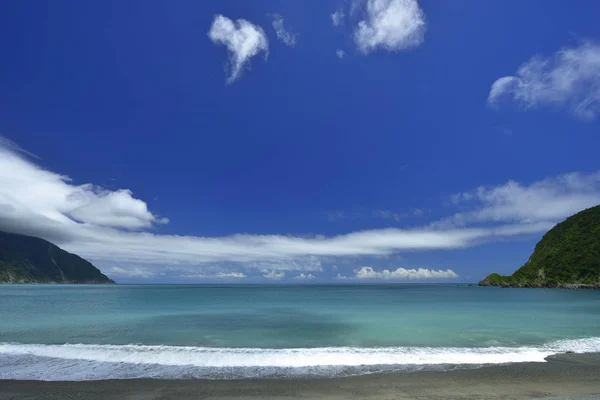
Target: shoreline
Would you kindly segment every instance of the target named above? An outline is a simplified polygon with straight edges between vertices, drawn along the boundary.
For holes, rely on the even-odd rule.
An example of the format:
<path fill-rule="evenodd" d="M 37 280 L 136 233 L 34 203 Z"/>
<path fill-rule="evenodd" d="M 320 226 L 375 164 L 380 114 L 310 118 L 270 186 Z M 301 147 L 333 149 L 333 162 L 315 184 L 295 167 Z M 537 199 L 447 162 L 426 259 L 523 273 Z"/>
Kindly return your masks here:
<path fill-rule="evenodd" d="M 477 283 L 477 287 L 488 287 L 511 288 L 534 289 L 555 289 L 578 290 L 600 290 L 600 283 L 596 284 L 583 284 L 575 283 L 553 284 L 531 284 L 527 283 L 523 284 L 507 283 L 489 283 L 484 280 Z"/>
<path fill-rule="evenodd" d="M 60 382 L 9 380 L 0 381 L 0 400 L 35 399 L 134 399 L 138 400 L 169 399 L 175 400 L 208 398 L 215 399 L 239 399 L 244 398 L 267 399 L 295 398 L 312 399 L 346 399 L 350 398 L 373 399 L 488 399 L 559 398 L 600 398 L 600 353 L 562 354 L 548 357 L 545 363 L 520 363 L 478 367 L 474 369 L 460 369 L 449 371 L 424 371 L 388 373 L 325 379 L 177 380 L 144 379 Z"/>

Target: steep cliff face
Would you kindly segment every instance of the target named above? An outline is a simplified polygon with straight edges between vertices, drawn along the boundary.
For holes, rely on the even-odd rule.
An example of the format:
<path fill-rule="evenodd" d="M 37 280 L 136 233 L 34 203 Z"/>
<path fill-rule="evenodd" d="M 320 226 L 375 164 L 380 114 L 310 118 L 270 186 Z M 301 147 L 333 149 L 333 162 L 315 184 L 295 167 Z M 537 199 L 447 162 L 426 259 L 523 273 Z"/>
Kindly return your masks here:
<path fill-rule="evenodd" d="M 0 283 L 114 283 L 91 263 L 76 255 L 66 252 L 50 242 L 36 237 L 0 232 Z"/>
<path fill-rule="evenodd" d="M 503 276 L 496 274 L 492 274 L 478 284 L 482 286 L 531 287 L 596 288 L 600 288 L 600 206 L 596 206 L 571 216 L 548 231 L 536 246 L 528 261 L 511 276 Z"/>

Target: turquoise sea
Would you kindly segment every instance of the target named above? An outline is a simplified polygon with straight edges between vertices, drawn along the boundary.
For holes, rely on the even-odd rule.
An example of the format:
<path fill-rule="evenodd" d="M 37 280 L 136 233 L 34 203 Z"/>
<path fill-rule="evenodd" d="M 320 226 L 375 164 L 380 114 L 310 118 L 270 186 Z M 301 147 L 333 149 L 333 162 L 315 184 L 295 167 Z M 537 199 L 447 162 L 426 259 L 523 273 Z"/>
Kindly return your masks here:
<path fill-rule="evenodd" d="M 326 286 L 278 285 L 114 285 L 108 286 L 68 285 L 0 285 L 0 379 L 82 380 L 117 378 L 198 378 L 221 379 L 265 377 L 299 377 L 336 376 L 400 370 L 466 368 L 480 365 L 528 361 L 543 362 L 546 356 L 562 352 L 600 352 L 600 291 L 541 289 L 507 289 L 444 285 L 397 284 L 393 285 L 332 285 Z"/>

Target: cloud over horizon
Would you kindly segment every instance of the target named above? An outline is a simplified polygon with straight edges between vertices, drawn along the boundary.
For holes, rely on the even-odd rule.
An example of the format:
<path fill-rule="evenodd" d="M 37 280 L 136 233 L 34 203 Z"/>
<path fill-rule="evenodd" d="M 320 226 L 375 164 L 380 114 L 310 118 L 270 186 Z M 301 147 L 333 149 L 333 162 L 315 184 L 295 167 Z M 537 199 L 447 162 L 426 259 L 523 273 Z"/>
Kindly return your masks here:
<path fill-rule="evenodd" d="M 308 273 L 309 274 L 301 273 L 292 279 L 297 280 L 312 280 L 317 278 L 312 274 Z"/>
<path fill-rule="evenodd" d="M 264 52 L 266 58 L 268 55 L 268 40 L 264 31 L 261 27 L 243 19 L 239 19 L 235 22 L 228 18 L 221 15 L 216 15 L 209 31 L 208 35 L 212 42 L 216 44 L 222 44 L 226 46 L 229 52 L 229 63 L 228 67 L 229 75 L 227 79 L 227 83 L 232 83 L 241 76 L 244 69 L 249 67 L 250 59 L 259 53 Z"/>
<path fill-rule="evenodd" d="M 436 270 L 420 268 L 418 269 L 412 269 L 398 268 L 395 270 L 384 269 L 380 271 L 375 270 L 373 267 L 368 266 L 364 266 L 354 271 L 355 275 L 353 276 L 345 276 L 338 274 L 337 279 L 342 280 L 391 280 L 395 281 L 418 280 L 429 280 L 436 279 L 440 280 L 455 279 L 459 277 L 455 272 L 449 269 L 445 270 Z"/>
<path fill-rule="evenodd" d="M 285 271 L 297 271 L 297 274 L 323 271 L 323 261 L 337 258 L 382 257 L 409 251 L 428 251 L 444 249 L 459 249 L 474 246 L 486 241 L 545 232 L 557 222 L 578 211 L 600 203 L 600 172 L 589 174 L 567 174 L 526 185 L 511 181 L 495 187 L 483 187 L 453 196 L 454 205 L 464 209 L 444 219 L 424 226 L 361 230 L 329 236 L 317 235 L 296 236 L 279 234 L 235 234 L 218 237 L 180 236 L 147 231 L 169 221 L 152 213 L 143 200 L 135 198 L 129 189 L 110 190 L 90 184 L 77 185 L 66 176 L 42 168 L 24 154 L 5 144 L 0 146 L 0 230 L 41 237 L 95 262 L 106 271 L 121 276 L 148 277 L 166 273 L 179 276 L 217 276 L 240 279 L 251 271 L 271 279 L 286 276 Z M 373 274 L 365 269 L 364 274 Z"/>
<path fill-rule="evenodd" d="M 600 44 L 589 41 L 585 41 L 574 47 L 564 47 L 554 54 L 548 57 L 537 55 L 521 65 L 514 76 L 507 76 L 497 79 L 492 85 L 488 98 L 488 103 L 497 107 L 502 99 L 512 100 L 525 110 L 533 108 L 550 107 L 557 109 L 565 109 L 577 117 L 584 120 L 594 120 L 600 113 Z"/>
<path fill-rule="evenodd" d="M 286 272 L 280 272 L 273 270 L 269 271 L 263 271 L 263 277 L 270 280 L 280 280 L 284 278 L 286 274 L 284 273 Z"/>

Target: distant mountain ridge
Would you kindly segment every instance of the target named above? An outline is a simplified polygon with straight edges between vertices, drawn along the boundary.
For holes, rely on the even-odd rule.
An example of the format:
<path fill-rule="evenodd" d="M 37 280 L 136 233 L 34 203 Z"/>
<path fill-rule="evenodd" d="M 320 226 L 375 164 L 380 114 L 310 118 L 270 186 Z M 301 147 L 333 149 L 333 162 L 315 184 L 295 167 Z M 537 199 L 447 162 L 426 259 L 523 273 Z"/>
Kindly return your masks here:
<path fill-rule="evenodd" d="M 543 236 L 528 261 L 512 275 L 504 276 L 497 274 L 492 274 L 480 282 L 479 286 L 524 287 L 575 288 L 600 289 L 600 205 L 579 212 L 554 227 Z"/>
<path fill-rule="evenodd" d="M 0 232 L 0 283 L 89 283 L 100 284 L 115 283 L 89 262 L 79 256 L 72 254 L 45 240 L 40 238 L 12 233 Z"/>

